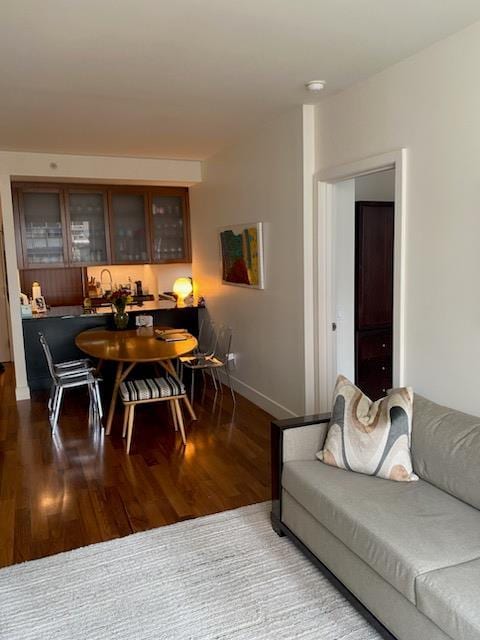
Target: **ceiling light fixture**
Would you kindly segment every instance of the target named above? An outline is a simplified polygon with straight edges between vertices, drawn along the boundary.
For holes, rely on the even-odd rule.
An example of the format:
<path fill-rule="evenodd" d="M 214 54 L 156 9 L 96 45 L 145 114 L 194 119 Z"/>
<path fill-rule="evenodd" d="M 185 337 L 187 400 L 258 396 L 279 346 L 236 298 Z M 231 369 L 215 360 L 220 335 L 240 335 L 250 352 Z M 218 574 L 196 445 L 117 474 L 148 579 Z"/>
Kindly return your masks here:
<path fill-rule="evenodd" d="M 321 80 L 313 80 L 306 83 L 305 86 L 307 90 L 313 92 L 317 92 L 322 91 L 325 87 L 325 81 Z"/>

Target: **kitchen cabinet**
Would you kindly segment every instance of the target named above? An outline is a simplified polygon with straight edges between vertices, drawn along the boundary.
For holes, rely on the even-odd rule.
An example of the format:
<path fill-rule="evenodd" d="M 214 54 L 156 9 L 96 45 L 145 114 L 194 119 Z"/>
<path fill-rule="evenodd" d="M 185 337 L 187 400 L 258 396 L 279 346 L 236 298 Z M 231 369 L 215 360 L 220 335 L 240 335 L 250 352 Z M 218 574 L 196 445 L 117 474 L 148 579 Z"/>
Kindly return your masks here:
<path fill-rule="evenodd" d="M 113 264 L 121 264 L 144 263 L 150 262 L 149 247 L 149 240 L 146 202 L 147 198 L 145 192 L 119 191 L 112 191 L 110 195 L 110 222 L 112 233 L 112 258 Z"/>
<path fill-rule="evenodd" d="M 62 192 L 59 188 L 38 187 L 34 189 L 24 189 L 18 195 L 17 203 L 18 209 L 18 216 L 21 238 L 21 247 L 23 255 L 23 264 L 24 268 L 33 267 L 61 267 L 67 265 L 64 218 L 64 210 Z"/>
<path fill-rule="evenodd" d="M 67 208 L 67 217 L 69 248 L 69 262 L 76 266 L 109 264 L 110 260 L 110 251 L 107 203 L 106 193 L 99 191 L 68 189 L 66 194 Z"/>
<path fill-rule="evenodd" d="M 176 191 L 151 193 L 151 217 L 152 223 L 151 227 L 152 239 L 152 261 L 158 263 L 190 262 L 190 247 L 188 203 L 187 192 L 180 189 Z"/>
<path fill-rule="evenodd" d="M 42 184 L 13 183 L 12 187 L 17 234 L 17 251 L 20 269 L 37 269 L 63 267 L 80 267 L 109 264 L 187 263 L 191 261 L 191 246 L 188 195 L 188 188 L 103 185 Z"/>

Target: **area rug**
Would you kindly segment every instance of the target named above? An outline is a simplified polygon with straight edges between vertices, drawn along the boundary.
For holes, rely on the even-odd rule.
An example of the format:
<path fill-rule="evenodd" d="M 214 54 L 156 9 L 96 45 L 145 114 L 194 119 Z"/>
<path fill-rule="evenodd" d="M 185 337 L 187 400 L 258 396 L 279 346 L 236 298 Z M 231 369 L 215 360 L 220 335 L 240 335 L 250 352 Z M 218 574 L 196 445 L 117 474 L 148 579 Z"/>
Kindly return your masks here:
<path fill-rule="evenodd" d="M 270 504 L 263 503 L 171 525 L 0 570 L 0 639 L 5 640 L 169 640 L 199 639 L 258 640 L 280 639 L 325 640 L 376 640 L 380 637 L 309 561 L 285 538 L 279 538 L 271 529 L 268 515 Z"/>

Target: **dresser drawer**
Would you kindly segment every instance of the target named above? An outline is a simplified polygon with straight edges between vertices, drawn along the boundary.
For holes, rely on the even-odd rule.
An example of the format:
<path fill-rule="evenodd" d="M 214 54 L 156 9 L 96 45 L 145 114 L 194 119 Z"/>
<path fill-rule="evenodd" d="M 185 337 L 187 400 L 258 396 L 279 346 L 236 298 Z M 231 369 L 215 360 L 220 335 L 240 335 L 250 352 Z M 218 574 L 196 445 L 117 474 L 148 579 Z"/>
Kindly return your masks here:
<path fill-rule="evenodd" d="M 382 396 L 386 395 L 387 390 L 392 387 L 392 372 L 390 360 L 386 358 L 382 359 L 375 359 L 365 360 L 358 363 L 357 380 L 357 384 L 371 399 L 375 400 Z"/>
<path fill-rule="evenodd" d="M 373 332 L 357 332 L 357 351 L 359 363 L 365 360 L 373 359 L 390 358 L 391 360 L 392 350 L 392 336 L 391 331 L 377 331 Z"/>

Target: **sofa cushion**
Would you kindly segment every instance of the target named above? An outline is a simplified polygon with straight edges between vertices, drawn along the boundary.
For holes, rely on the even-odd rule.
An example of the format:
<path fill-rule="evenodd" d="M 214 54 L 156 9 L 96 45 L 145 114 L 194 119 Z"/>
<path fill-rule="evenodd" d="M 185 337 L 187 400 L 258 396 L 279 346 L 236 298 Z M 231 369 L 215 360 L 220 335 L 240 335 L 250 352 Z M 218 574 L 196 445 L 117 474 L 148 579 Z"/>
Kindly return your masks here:
<path fill-rule="evenodd" d="M 400 483 L 349 472 L 312 461 L 294 461 L 284 464 L 282 486 L 323 525 L 415 605 L 415 577 L 429 571 L 480 558 L 480 512 L 426 482 Z"/>
<path fill-rule="evenodd" d="M 332 415 L 326 440 L 323 449 L 317 453 L 318 458 L 326 464 L 348 470 L 398 481 L 409 481 L 419 479 L 413 473 L 410 449 L 413 403 L 413 392 L 411 388 L 394 389 L 388 396 L 374 402 L 344 376 L 339 374 L 334 391 Z"/>
<path fill-rule="evenodd" d="M 434 403 L 420 396 L 414 395 L 414 402 L 412 436 L 412 453 L 414 469 L 418 475 L 429 482 L 479 509 L 480 509 L 480 475 L 478 466 L 480 458 L 480 418 L 447 408 Z"/>
<path fill-rule="evenodd" d="M 455 640 L 480 640 L 480 559 L 431 572 L 418 577 L 416 583 L 417 606 L 420 611 L 445 631 Z"/>

